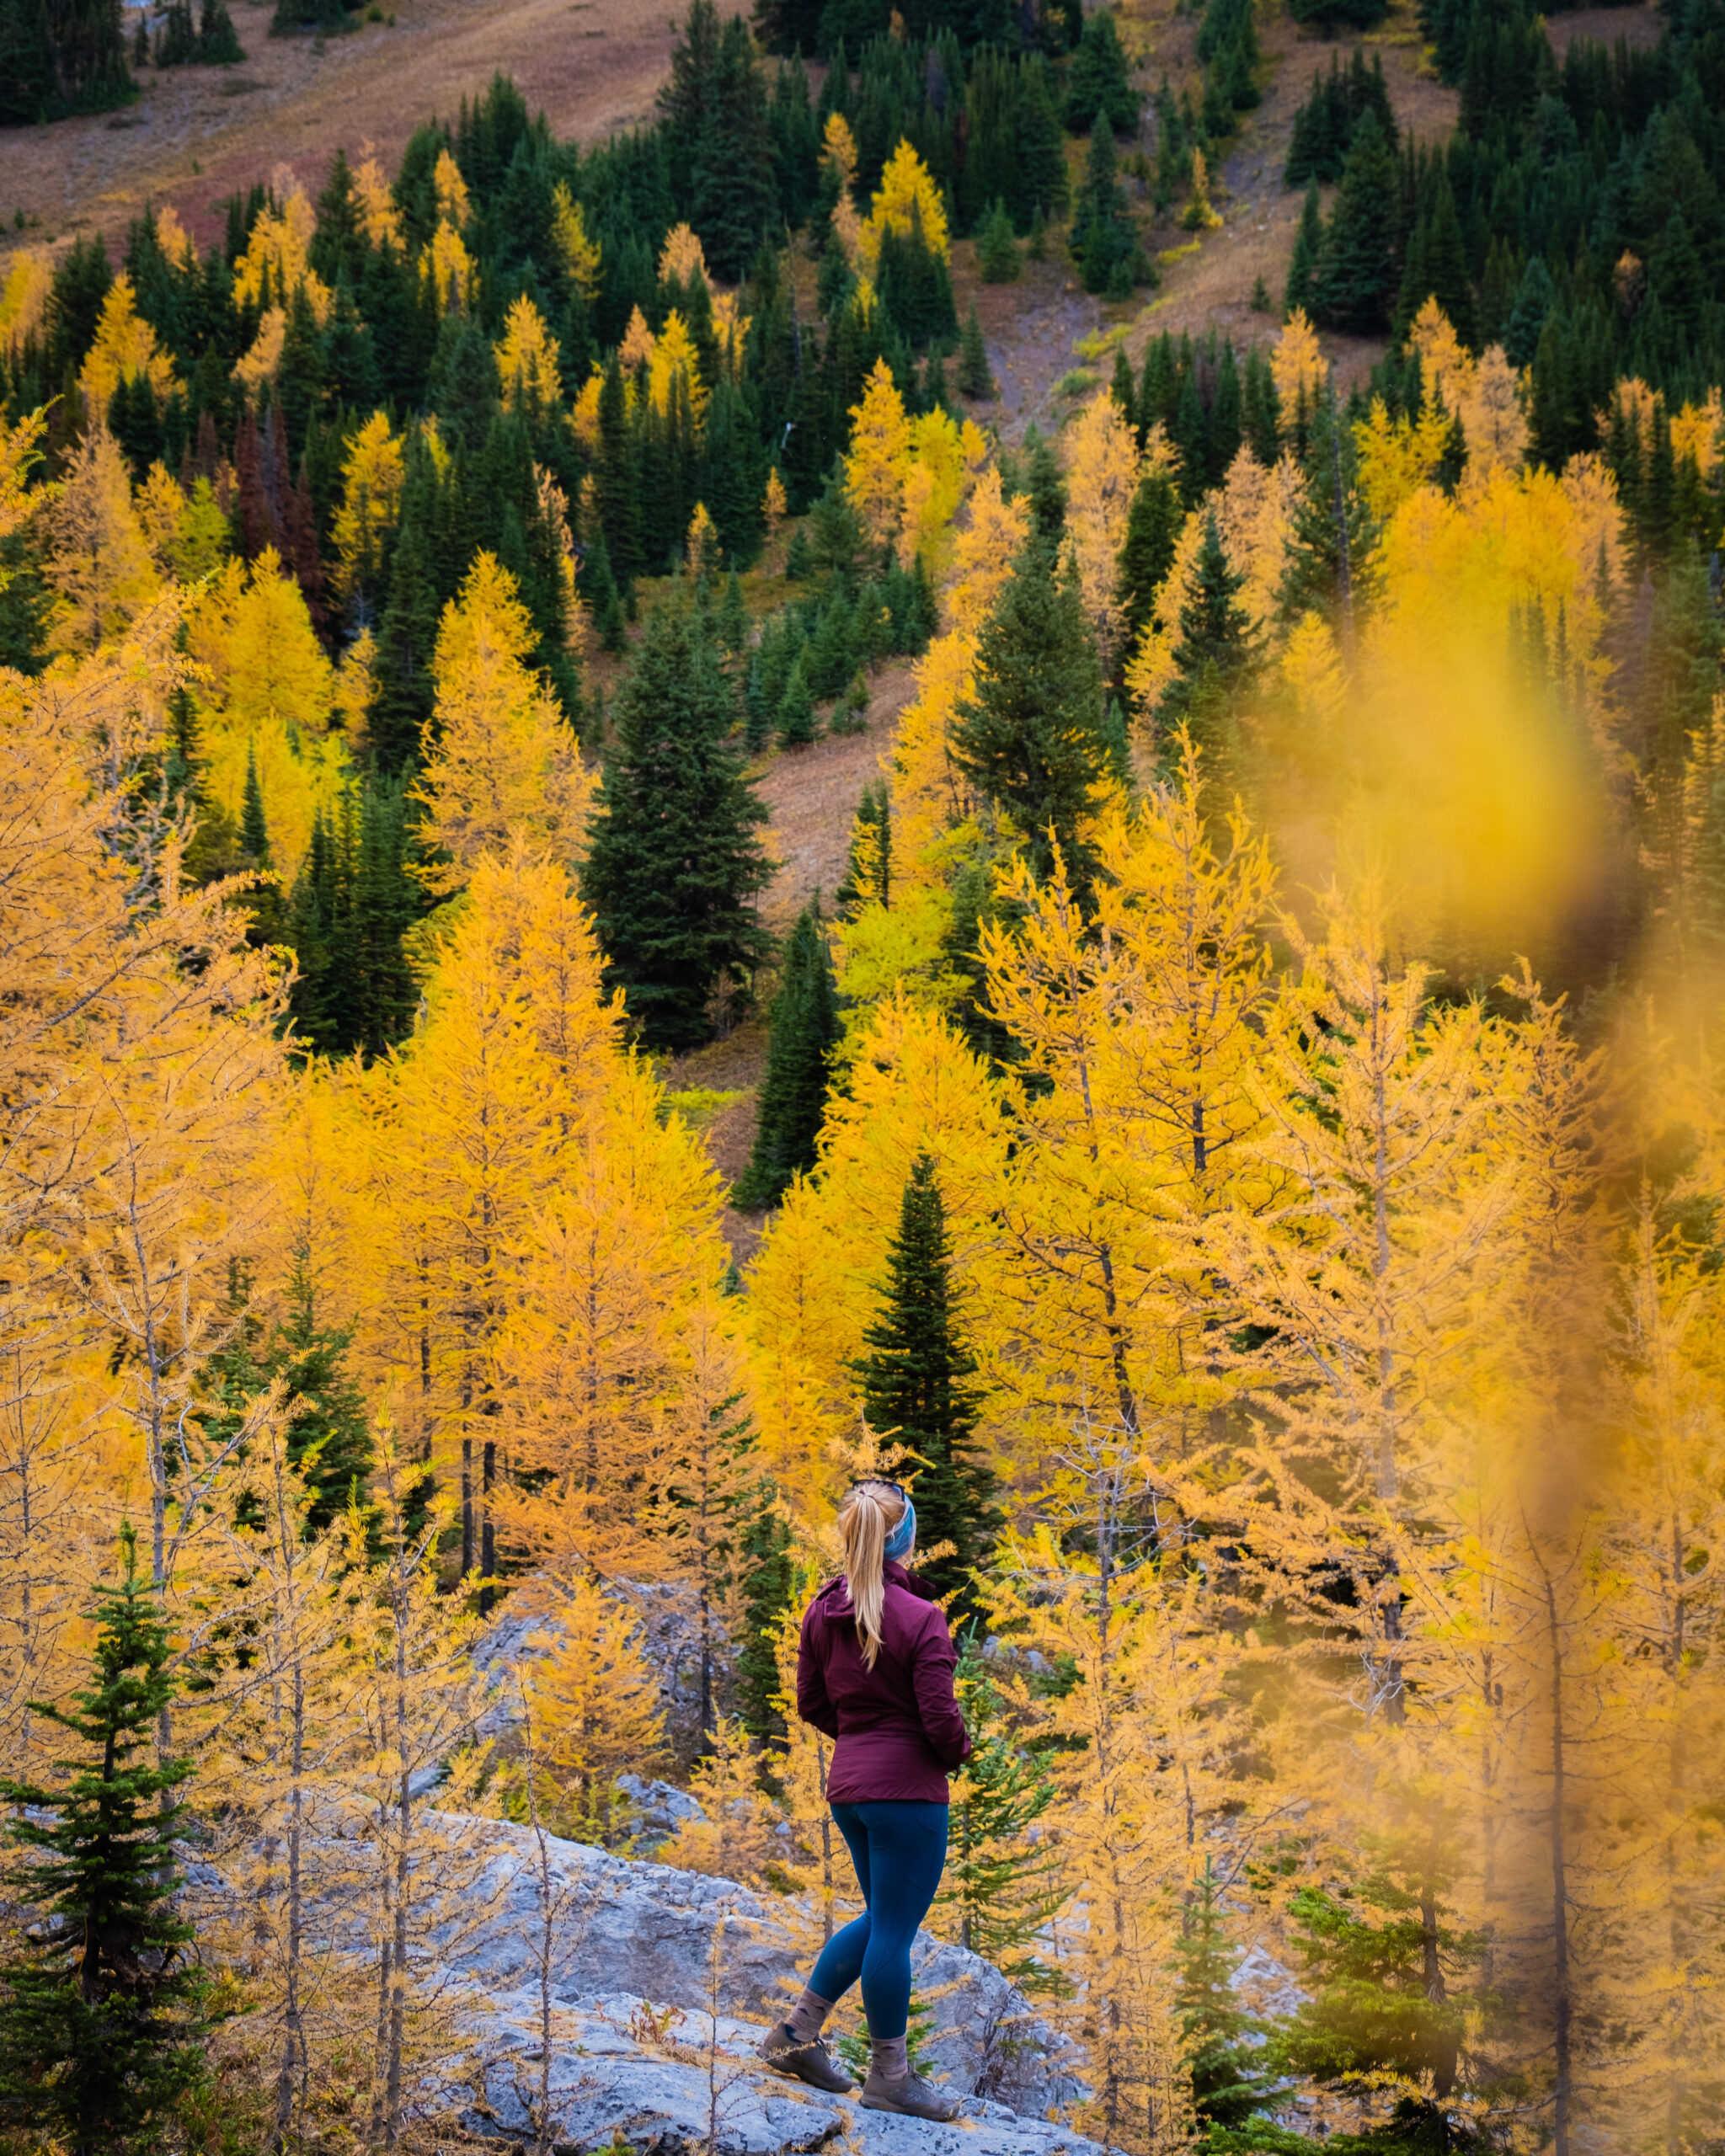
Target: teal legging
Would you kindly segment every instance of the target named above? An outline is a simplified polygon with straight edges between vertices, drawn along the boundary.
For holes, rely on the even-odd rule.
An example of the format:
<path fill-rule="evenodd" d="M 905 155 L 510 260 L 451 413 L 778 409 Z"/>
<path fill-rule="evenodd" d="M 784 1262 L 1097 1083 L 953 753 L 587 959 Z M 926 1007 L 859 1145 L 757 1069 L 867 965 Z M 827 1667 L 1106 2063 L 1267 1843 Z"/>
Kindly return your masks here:
<path fill-rule="evenodd" d="M 894 2039 L 906 2033 L 911 1988 L 911 1947 L 940 1882 L 947 1847 L 948 1806 L 923 1800 L 831 1804 L 832 1815 L 850 1850 L 866 1906 L 864 1914 L 837 1931 L 824 1947 L 809 1979 L 809 1988 L 820 1998 L 835 2002 L 859 1979 L 871 2040 Z"/>

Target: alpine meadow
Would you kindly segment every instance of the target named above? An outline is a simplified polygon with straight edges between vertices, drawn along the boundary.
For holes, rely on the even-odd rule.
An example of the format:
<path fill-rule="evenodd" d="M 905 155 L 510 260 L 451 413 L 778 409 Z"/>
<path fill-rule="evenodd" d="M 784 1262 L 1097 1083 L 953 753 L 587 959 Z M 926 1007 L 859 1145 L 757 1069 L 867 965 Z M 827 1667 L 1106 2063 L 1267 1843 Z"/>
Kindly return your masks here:
<path fill-rule="evenodd" d="M 538 0 L 0 0 L 0 2156 L 1725 2156 L 1725 0 L 1532 10 L 1530 0 L 686 0 L 676 22 Z M 827 1805 L 833 1740 L 797 1714 L 798 1620 L 843 1561 L 839 1500 L 881 1475 L 915 1498 L 917 1570 L 948 1615 L 971 1751 L 953 1778 L 945 1877 L 916 1950 L 907 2057 L 964 2103 L 954 2127 L 890 2120 L 762 2072 L 754 2047 L 862 1898 Z M 836 2047 L 869 2055 L 853 1997 Z"/>

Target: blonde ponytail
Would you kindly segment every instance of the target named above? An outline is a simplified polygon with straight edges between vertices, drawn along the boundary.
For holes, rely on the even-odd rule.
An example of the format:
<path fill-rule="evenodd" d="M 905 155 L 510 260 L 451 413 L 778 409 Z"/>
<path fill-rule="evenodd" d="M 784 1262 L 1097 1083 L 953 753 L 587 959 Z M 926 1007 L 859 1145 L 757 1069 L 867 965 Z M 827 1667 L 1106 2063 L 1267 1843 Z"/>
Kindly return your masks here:
<path fill-rule="evenodd" d="M 855 1612 L 857 1636 L 865 1663 L 873 1670 L 881 1645 L 884 1600 L 884 1555 L 886 1539 L 904 1517 L 905 1502 L 896 1488 L 884 1481 L 866 1481 L 851 1488 L 839 1508 L 838 1524 L 844 1543 L 846 1578 Z"/>

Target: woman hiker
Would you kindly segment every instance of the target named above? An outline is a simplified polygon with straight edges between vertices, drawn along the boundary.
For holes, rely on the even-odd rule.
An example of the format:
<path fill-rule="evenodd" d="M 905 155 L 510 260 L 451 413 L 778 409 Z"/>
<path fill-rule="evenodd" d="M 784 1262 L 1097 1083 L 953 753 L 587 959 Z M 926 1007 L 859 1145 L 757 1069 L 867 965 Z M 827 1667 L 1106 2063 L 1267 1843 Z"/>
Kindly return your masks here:
<path fill-rule="evenodd" d="M 768 2031 L 760 2054 L 774 2068 L 830 2092 L 853 2085 L 825 2047 L 820 2031 L 836 2002 L 860 1978 L 872 2053 L 860 2102 L 866 2108 L 943 2121 L 956 2116 L 958 2105 L 911 2071 L 906 2052 L 911 1943 L 941 1881 L 948 1838 L 948 1776 L 971 1748 L 953 1689 L 956 1657 L 945 1616 L 927 1586 L 904 1566 L 914 1544 L 916 1518 L 911 1498 L 896 1483 L 873 1477 L 852 1486 L 838 1511 L 846 1568 L 812 1601 L 801 1625 L 798 1682 L 798 1716 L 836 1741 L 827 1785 L 832 1814 L 851 1851 L 866 1911 L 826 1942 L 790 2020 Z"/>

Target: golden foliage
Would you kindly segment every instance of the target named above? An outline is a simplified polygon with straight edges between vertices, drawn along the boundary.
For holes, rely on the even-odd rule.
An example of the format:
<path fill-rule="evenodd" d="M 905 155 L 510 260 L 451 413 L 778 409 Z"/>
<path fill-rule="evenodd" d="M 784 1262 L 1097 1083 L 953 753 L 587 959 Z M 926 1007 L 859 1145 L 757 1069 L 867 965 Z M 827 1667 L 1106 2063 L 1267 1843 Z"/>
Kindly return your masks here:
<path fill-rule="evenodd" d="M 602 270 L 602 253 L 600 246 L 587 232 L 582 205 L 574 200 L 566 182 L 558 179 L 553 189 L 553 241 L 565 272 L 590 306 L 598 296 Z"/>
<path fill-rule="evenodd" d="M 1327 383 L 1328 371 L 1314 328 L 1302 307 L 1293 309 L 1271 349 L 1270 365 L 1272 377 L 1282 409 L 1291 415 L 1303 406 L 1311 411 Z"/>
<path fill-rule="evenodd" d="M 873 543 L 884 546 L 895 537 L 903 513 L 905 479 L 911 460 L 911 428 L 886 362 L 878 359 L 865 383 L 861 401 L 849 411 L 853 424 L 849 447 L 845 455 L 846 492 Z"/>
<path fill-rule="evenodd" d="M 414 793 L 426 807 L 426 841 L 451 857 L 447 863 L 429 863 L 423 873 L 429 889 L 446 894 L 462 888 L 482 855 L 523 841 L 568 861 L 574 851 L 593 788 L 565 718 L 524 662 L 538 640 L 514 578 L 491 554 L 481 552 L 441 620 L 433 665 L 439 734 Z"/>
<path fill-rule="evenodd" d="M 233 266 L 233 288 L 236 302 L 285 307 L 299 289 L 304 289 L 319 324 L 328 322 L 332 297 L 328 288 L 309 264 L 309 249 L 315 230 L 315 212 L 302 189 L 291 184 L 279 205 L 267 205 L 254 224 L 245 250 Z"/>
<path fill-rule="evenodd" d="M 53 265 L 45 250 L 28 248 L 12 256 L 3 286 L 0 286 L 0 349 L 12 349 L 44 325 L 52 289 Z"/>
<path fill-rule="evenodd" d="M 697 501 L 686 537 L 685 560 L 689 574 L 698 580 L 716 572 L 720 550 L 718 532 L 703 504 Z"/>
<path fill-rule="evenodd" d="M 935 180 L 908 140 L 901 139 L 889 157 L 858 237 L 860 259 L 864 269 L 872 275 L 878 264 L 881 237 L 889 229 L 903 239 L 917 228 L 931 253 L 943 260 L 951 252 L 944 204 Z"/>
<path fill-rule="evenodd" d="M 1105 663 L 1112 654 L 1123 622 L 1123 610 L 1118 597 L 1118 563 L 1141 464 L 1134 430 L 1107 389 L 1092 396 L 1065 435 L 1069 502 L 1066 527 L 1075 554 L 1084 612 Z"/>
<path fill-rule="evenodd" d="M 537 414 L 553 408 L 560 403 L 559 344 L 531 299 L 523 294 L 510 305 L 502 337 L 493 349 L 505 408 Z"/>
<path fill-rule="evenodd" d="M 686 284 L 691 277 L 697 277 L 710 287 L 711 281 L 701 240 L 686 222 L 679 222 L 668 233 L 659 258 L 656 274 L 660 283 L 677 282 Z"/>
<path fill-rule="evenodd" d="M 134 289 L 129 275 L 123 270 L 115 275 L 103 302 L 95 337 L 79 376 L 79 385 L 90 413 L 98 419 L 104 418 L 116 387 L 142 376 L 147 380 L 158 399 L 165 398 L 174 378 L 168 356 L 158 350 L 153 329 L 137 312 Z"/>
<path fill-rule="evenodd" d="M 648 354 L 648 392 L 653 408 L 663 416 L 680 395 L 686 395 L 690 409 L 697 427 L 704 414 L 708 395 L 701 380 L 698 355 L 692 335 L 681 313 L 673 308 Z"/>
<path fill-rule="evenodd" d="M 441 309 L 446 312 L 460 312 L 469 307 L 477 291 L 478 269 L 455 224 L 441 217 L 420 258 L 420 276 L 431 281 Z"/>
<path fill-rule="evenodd" d="M 343 465 L 343 495 L 333 521 L 333 534 L 339 562 L 339 588 L 348 595 L 373 586 L 380 569 L 382 542 L 396 520 L 405 476 L 404 445 L 391 430 L 386 413 L 375 411 L 351 436 Z"/>
<path fill-rule="evenodd" d="M 366 154 L 353 173 L 354 190 L 360 204 L 366 236 L 374 245 L 402 249 L 403 232 L 400 217 L 389 184 L 379 162 L 367 145 Z"/>

